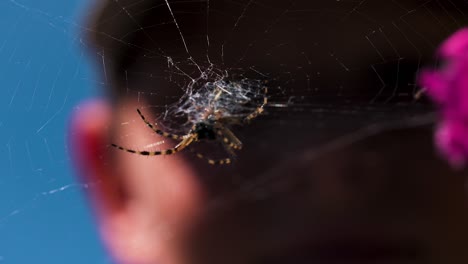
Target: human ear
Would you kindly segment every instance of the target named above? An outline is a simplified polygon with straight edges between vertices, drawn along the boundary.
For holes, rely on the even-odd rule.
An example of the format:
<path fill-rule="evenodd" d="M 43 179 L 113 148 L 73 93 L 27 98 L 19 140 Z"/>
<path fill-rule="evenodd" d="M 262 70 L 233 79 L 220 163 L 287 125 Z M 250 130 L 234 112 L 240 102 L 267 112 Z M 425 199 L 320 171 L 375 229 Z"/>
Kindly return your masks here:
<path fill-rule="evenodd" d="M 110 147 L 110 143 L 119 139 L 119 143 L 142 148 L 149 142 L 157 140 L 151 130 L 142 122 L 140 123 L 136 114 L 136 106 L 131 102 L 123 103 L 113 109 L 106 101 L 92 101 L 81 105 L 73 116 L 70 132 L 71 144 L 76 164 L 82 180 L 88 185 L 87 193 L 97 217 L 100 232 L 109 250 L 121 263 L 159 263 L 176 264 L 181 263 L 182 253 L 178 251 L 178 246 L 201 204 L 202 196 L 195 173 L 183 157 L 144 157 L 129 153 Z M 131 125 L 124 126 L 120 125 L 134 119 Z M 169 144 L 164 144 L 160 147 L 164 148 Z"/>

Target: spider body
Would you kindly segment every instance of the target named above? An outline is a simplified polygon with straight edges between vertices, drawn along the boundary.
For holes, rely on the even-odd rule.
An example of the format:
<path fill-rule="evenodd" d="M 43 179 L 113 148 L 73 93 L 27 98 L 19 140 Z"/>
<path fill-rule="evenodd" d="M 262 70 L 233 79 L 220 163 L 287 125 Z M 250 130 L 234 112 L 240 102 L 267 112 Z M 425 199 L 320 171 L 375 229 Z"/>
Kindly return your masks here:
<path fill-rule="evenodd" d="M 260 115 L 264 112 L 264 107 L 268 101 L 266 95 L 268 90 L 263 86 L 264 97 L 261 105 L 255 108 L 255 110 L 247 114 L 242 118 L 235 116 L 226 116 L 226 110 L 222 107 L 217 107 L 217 102 L 223 100 L 228 100 L 222 96 L 226 93 L 225 88 L 216 86 L 215 90 L 210 92 L 213 92 L 211 102 L 204 107 L 196 107 L 204 109 L 200 114 L 198 119 L 186 135 L 178 135 L 165 132 L 156 128 L 151 122 L 147 121 L 145 117 L 139 109 L 137 109 L 138 114 L 148 127 L 152 129 L 157 134 L 175 140 L 181 140 L 174 148 L 158 151 L 139 151 L 130 149 L 114 144 L 111 146 L 130 153 L 146 156 L 171 155 L 181 151 L 189 146 L 193 143 L 203 140 L 212 141 L 218 141 L 222 143 L 227 151 L 234 156 L 234 150 L 240 150 L 242 147 L 242 143 L 227 126 L 235 124 L 249 123 L 253 119 Z M 198 158 L 205 159 L 208 163 L 213 165 L 218 164 L 228 164 L 232 163 L 230 158 L 215 160 L 205 157 L 203 154 L 195 153 Z M 238 84 L 234 87 L 238 88 Z"/>
<path fill-rule="evenodd" d="M 213 121 L 209 121 L 209 120 L 206 122 L 202 122 L 195 124 L 192 134 L 193 133 L 197 135 L 197 140 L 205 140 L 203 139 L 212 140 L 216 140 L 217 138 L 217 132 L 216 134 L 215 129 L 216 123 Z"/>

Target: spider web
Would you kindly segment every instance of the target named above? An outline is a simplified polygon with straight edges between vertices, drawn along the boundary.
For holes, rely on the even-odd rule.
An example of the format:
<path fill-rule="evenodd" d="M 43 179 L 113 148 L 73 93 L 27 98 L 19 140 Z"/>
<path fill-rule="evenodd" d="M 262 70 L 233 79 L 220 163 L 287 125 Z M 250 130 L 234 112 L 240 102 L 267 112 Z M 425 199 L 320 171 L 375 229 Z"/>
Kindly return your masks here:
<path fill-rule="evenodd" d="M 111 25 L 114 21 L 125 20 L 132 26 L 124 32 L 86 28 L 93 32 L 105 42 L 112 42 L 111 48 L 126 47 L 131 57 L 124 59 L 139 61 L 126 64 L 117 77 L 126 87 L 126 95 L 145 99 L 146 104 L 142 107 L 155 108 L 155 112 L 164 112 L 165 119 L 176 111 L 177 106 L 184 103 L 175 99 L 192 99 L 204 85 L 228 78 L 248 80 L 266 79 L 270 81 L 272 102 L 269 106 L 271 111 L 277 111 L 281 108 L 289 112 L 302 104 L 315 111 L 324 101 L 331 102 L 334 109 L 339 104 L 355 103 L 357 96 L 367 112 L 367 106 L 401 103 L 412 104 L 419 88 L 414 84 L 415 74 L 425 64 L 431 63 L 431 53 L 446 36 L 462 25 L 466 17 L 463 11 L 464 4 L 452 2 L 443 5 L 438 1 L 414 1 L 407 3 L 392 1 L 384 7 L 378 7 L 379 3 L 363 1 L 357 3 L 352 1 L 315 4 L 287 1 L 275 5 L 259 1 L 230 2 L 226 1 L 211 2 L 159 1 L 142 1 L 126 3 L 122 1 L 110 1 L 111 9 L 107 23 Z M 116 57 L 99 53 L 103 60 L 108 62 Z M 390 10 L 383 19 L 378 16 L 384 9 Z M 143 17 L 153 13 L 157 18 L 148 20 Z M 104 74 L 108 72 L 103 62 Z M 177 94 L 171 98 L 167 93 Z M 161 98 L 167 101 L 161 104 Z"/>
<path fill-rule="evenodd" d="M 318 155 L 331 148 L 337 148 L 382 131 L 399 127 L 409 127 L 432 122 L 431 110 L 423 100 L 414 100 L 420 88 L 415 85 L 415 75 L 423 66 L 438 63 L 431 56 L 441 41 L 468 22 L 466 1 L 411 0 L 371 1 L 302 1 L 142 0 L 136 1 L 110 0 L 105 17 L 97 26 L 83 22 L 84 18 L 93 19 L 100 4 L 75 1 L 58 5 L 55 1 L 7 0 L 0 4 L 5 16 L 1 23 L 4 30 L 0 44 L 3 59 L 0 76 L 5 87 L 1 105 L 0 132 L 3 139 L 0 152 L 4 177 L 0 181 L 0 229 L 3 235 L 0 241 L 0 263 L 64 263 L 105 263 L 109 262 L 99 245 L 80 193 L 94 183 L 76 183 L 70 169 L 65 129 L 68 116 L 78 101 L 89 96 L 94 88 L 120 87 L 120 95 L 137 98 L 143 111 L 152 111 L 162 129 L 177 133 L 186 133 L 191 124 L 202 118 L 200 108 L 209 104 L 215 87 L 221 86 L 240 90 L 233 93 L 240 98 L 223 101 L 228 114 L 248 113 L 261 102 L 263 81 L 267 81 L 269 103 L 265 115 L 248 126 L 234 130 L 246 146 L 260 149 L 272 138 L 262 137 L 275 127 L 295 131 L 314 128 L 317 133 L 311 140 Z M 158 149 L 162 139 L 155 134 L 151 145 L 143 146 L 128 146 L 137 149 Z M 244 192 L 254 193 L 253 187 L 268 179 L 262 178 L 257 182 L 242 182 Z M 136 126 L 142 123 L 135 111 L 135 117 L 124 122 L 122 126 Z M 100 44 L 92 46 L 84 35 L 94 35 Z M 95 60 L 94 66 L 87 65 L 86 60 L 90 50 Z M 302 147 L 300 143 L 293 143 L 289 152 Z M 132 135 L 124 134 L 118 138 L 124 139 Z M 319 131 L 332 131 L 325 136 Z"/>
<path fill-rule="evenodd" d="M 161 128 L 177 134 L 186 134 L 192 125 L 203 120 L 203 110 L 209 108 L 209 94 L 217 86 L 212 83 L 268 80 L 269 100 L 264 119 L 282 120 L 282 126 L 292 125 L 290 130 L 306 129 L 305 123 L 314 123 L 317 128 L 334 131 L 329 138 L 315 138 L 316 144 L 331 143 L 345 135 L 359 133 L 360 129 L 378 124 L 386 127 L 388 122 L 403 121 L 419 116 L 426 120 L 431 110 L 424 100 L 416 100 L 420 88 L 415 85 L 415 75 L 423 65 L 435 64 L 432 55 L 440 42 L 452 32 L 462 26 L 466 20 L 466 3 L 451 1 L 444 3 L 437 1 L 391 1 L 384 4 L 378 1 L 340 1 L 314 4 L 309 1 L 187 1 L 118 1 L 112 0 L 98 27 L 85 28 L 98 40 L 96 51 L 102 59 L 104 76 L 113 73 L 111 87 L 122 87 L 118 93 L 137 98 L 141 103 L 141 108 L 151 110 Z M 252 95 L 252 99 L 258 101 L 260 87 L 248 84 L 239 86 Z M 231 99 L 231 104 L 223 106 L 227 111 L 244 106 Z M 123 32 L 110 25 L 121 23 L 127 26 Z M 256 136 L 241 135 L 243 141 Z M 130 146 L 137 150 L 149 146 Z M 101 50 L 112 53 L 105 56 Z M 305 115 L 308 121 L 300 122 Z M 125 127 L 132 123 L 124 122 Z M 200 97 L 200 91 L 206 94 Z"/>

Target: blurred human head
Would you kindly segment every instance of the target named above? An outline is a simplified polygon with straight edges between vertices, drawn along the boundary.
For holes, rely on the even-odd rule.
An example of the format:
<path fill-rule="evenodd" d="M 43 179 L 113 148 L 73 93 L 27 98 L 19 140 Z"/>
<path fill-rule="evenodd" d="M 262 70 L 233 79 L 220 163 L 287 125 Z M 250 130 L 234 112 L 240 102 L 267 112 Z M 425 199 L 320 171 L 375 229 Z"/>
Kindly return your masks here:
<path fill-rule="evenodd" d="M 460 10 L 467 5 L 458 0 L 446 5 L 436 1 L 363 1 L 359 3 L 336 1 L 246 1 L 241 3 L 219 0 L 202 2 L 156 1 L 108 1 L 88 28 L 108 91 L 108 98 L 87 103 L 80 107 L 74 118 L 72 129 L 76 156 L 84 181 L 91 183 L 88 194 L 93 204 L 104 240 L 113 254 L 122 263 L 194 264 L 228 263 L 465 263 L 468 259 L 464 245 L 468 244 L 468 217 L 464 189 L 465 171 L 454 172 L 437 154 L 432 147 L 432 109 L 424 100 L 413 102 L 418 89 L 414 84 L 415 75 L 422 65 L 430 63 L 433 51 L 442 40 L 467 20 Z M 232 131 L 245 145 L 230 166 L 212 166 L 187 150 L 168 156 L 147 157 L 118 150 L 108 146 L 115 144 L 138 150 L 172 148 L 178 141 L 160 137 L 142 121 L 136 110 L 140 109 L 148 121 L 183 135 L 189 131 L 172 109 L 191 92 L 186 87 L 197 89 L 218 76 L 230 81 L 242 79 L 267 81 L 268 101 L 264 114 L 245 126 L 232 125 Z M 231 154 L 207 144 L 195 150 L 220 158 Z"/>

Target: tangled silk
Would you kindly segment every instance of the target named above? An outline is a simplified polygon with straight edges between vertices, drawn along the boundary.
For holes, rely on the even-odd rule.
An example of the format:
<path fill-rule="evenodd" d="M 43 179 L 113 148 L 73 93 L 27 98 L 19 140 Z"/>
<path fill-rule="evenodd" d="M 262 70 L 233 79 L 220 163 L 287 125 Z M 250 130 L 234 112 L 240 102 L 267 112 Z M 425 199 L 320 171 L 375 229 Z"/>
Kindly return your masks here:
<path fill-rule="evenodd" d="M 424 88 L 426 93 L 435 103 L 438 108 L 441 118 L 438 129 L 435 136 L 435 142 L 440 151 L 454 167 L 462 167 L 468 163 L 468 28 L 460 30 L 443 43 L 439 50 L 437 55 L 444 63 L 441 68 L 422 71 L 419 77 L 419 84 Z"/>

